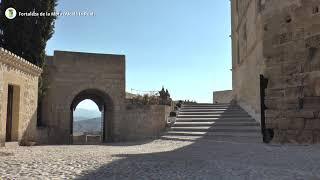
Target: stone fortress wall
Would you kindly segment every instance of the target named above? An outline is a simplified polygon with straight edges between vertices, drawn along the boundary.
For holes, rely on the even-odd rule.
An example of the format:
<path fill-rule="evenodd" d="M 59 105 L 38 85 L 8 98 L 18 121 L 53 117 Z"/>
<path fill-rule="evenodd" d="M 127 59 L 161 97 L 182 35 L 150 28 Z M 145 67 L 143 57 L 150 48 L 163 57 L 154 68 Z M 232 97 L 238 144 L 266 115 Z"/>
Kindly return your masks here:
<path fill-rule="evenodd" d="M 23 140 L 30 141 L 35 141 L 36 139 L 37 106 L 38 92 L 38 81 L 42 70 L 36 66 L 4 49 L 0 48 L 0 53 L 0 146 L 4 145 L 6 141 L 19 141 Z M 10 105 L 11 109 L 11 114 L 8 110 L 8 98 L 13 103 Z M 7 121 L 8 117 L 8 111 L 11 115 L 10 121 Z"/>
<path fill-rule="evenodd" d="M 47 92 L 42 105 L 42 123 L 44 127 L 39 128 L 38 142 L 46 144 L 68 144 L 72 143 L 70 137 L 72 133 L 72 112 L 81 101 L 85 99 L 92 99 L 103 113 L 104 131 L 104 142 L 115 141 L 137 140 L 159 135 L 159 132 L 164 130 L 165 121 L 165 117 L 169 114 L 167 106 L 147 106 L 140 108 L 135 107 L 130 109 L 127 108 L 128 105 L 125 99 L 125 56 L 121 55 L 100 54 L 73 52 L 55 51 L 53 56 L 47 58 L 47 67 L 45 72 L 49 83 Z"/>
<path fill-rule="evenodd" d="M 0 97 L 1 101 L 0 106 L 0 146 L 4 145 L 6 141 L 20 141 L 25 140 L 26 143 L 33 142 L 40 144 L 72 144 L 72 133 L 73 111 L 78 104 L 85 99 L 92 99 L 103 113 L 104 131 L 104 142 L 123 141 L 128 141 L 137 140 L 159 136 L 165 130 L 166 119 L 173 107 L 162 105 L 133 105 L 127 102 L 125 98 L 125 56 L 119 55 L 98 54 L 73 52 L 55 51 L 54 56 L 47 57 L 46 66 L 44 73 L 48 84 L 42 104 L 41 109 L 41 121 L 37 121 L 38 91 L 38 81 L 42 71 L 41 69 L 21 58 L 5 50 L 0 49 Z M 12 118 L 7 118 L 8 91 L 12 92 Z M 11 119 L 10 138 L 6 138 L 7 132 L 7 119 Z"/>
<path fill-rule="evenodd" d="M 48 89 L 42 105 L 42 125 L 45 127 L 39 135 L 39 142 L 53 144 L 67 144 L 72 143 L 70 137 L 72 133 L 73 111 L 81 100 L 90 99 L 96 102 L 99 108 L 105 112 L 104 114 L 109 116 L 104 118 L 109 120 L 105 126 L 105 132 L 104 136 L 110 140 L 118 137 L 119 133 L 120 123 L 122 118 L 125 94 L 125 57 L 121 55 L 96 54 L 59 51 L 55 51 L 53 56 L 47 58 L 47 65 L 46 69 L 48 85 Z"/>
<path fill-rule="evenodd" d="M 234 97 L 240 105 L 259 121 L 260 108 L 259 79 L 259 74 L 263 74 L 268 80 L 268 85 L 266 91 L 265 103 L 267 110 L 265 111 L 266 121 L 266 126 L 274 131 L 274 135 L 273 142 L 292 143 L 320 143 L 320 119 L 319 114 L 320 108 L 319 93 L 320 79 L 320 44 L 320 0 L 235 0 L 231 1 L 232 7 L 232 23 L 233 85 Z"/>

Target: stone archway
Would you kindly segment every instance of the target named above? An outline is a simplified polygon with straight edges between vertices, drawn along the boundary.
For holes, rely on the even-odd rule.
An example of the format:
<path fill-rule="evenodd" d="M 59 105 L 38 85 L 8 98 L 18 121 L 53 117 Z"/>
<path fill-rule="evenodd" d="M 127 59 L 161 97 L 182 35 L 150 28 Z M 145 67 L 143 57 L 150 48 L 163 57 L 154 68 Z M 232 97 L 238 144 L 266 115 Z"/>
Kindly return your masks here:
<path fill-rule="evenodd" d="M 73 112 L 76 108 L 78 104 L 82 101 L 86 99 L 90 99 L 96 103 L 99 109 L 102 114 L 102 142 L 111 141 L 112 141 L 112 137 L 113 121 L 114 121 L 113 116 L 113 104 L 112 100 L 109 95 L 104 92 L 101 91 L 96 89 L 88 89 L 82 91 L 75 96 L 71 104 L 70 109 L 70 137 L 72 137 L 73 132 L 73 125 L 74 119 Z M 72 138 L 71 138 L 70 142 L 72 143 Z"/>
<path fill-rule="evenodd" d="M 48 56 L 46 60 L 46 71 L 48 82 L 48 88 L 42 102 L 42 123 L 46 128 L 41 131 L 39 135 L 40 142 L 51 144 L 71 144 L 70 137 L 73 114 L 71 111 L 84 99 L 90 99 L 98 105 L 99 109 L 104 111 L 104 121 L 105 127 L 103 136 L 104 142 L 116 141 L 120 138 L 120 129 L 122 126 L 122 119 L 125 100 L 125 56 L 121 55 L 98 54 L 75 52 L 55 51 L 53 56 Z"/>

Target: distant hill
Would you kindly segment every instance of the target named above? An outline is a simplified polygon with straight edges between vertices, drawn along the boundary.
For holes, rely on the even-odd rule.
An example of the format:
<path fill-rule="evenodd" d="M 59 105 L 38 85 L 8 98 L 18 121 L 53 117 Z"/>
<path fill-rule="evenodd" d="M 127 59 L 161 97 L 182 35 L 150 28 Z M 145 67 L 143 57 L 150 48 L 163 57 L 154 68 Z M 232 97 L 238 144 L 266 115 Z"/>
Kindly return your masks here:
<path fill-rule="evenodd" d="M 92 118 L 94 119 L 89 119 L 85 120 L 75 121 L 73 124 L 73 131 L 74 133 L 87 132 L 91 134 L 96 134 L 97 132 L 101 132 L 102 125 L 101 118 Z"/>
<path fill-rule="evenodd" d="M 101 116 L 101 112 L 97 110 L 91 110 L 79 108 L 78 107 L 74 113 L 74 118 L 75 116 L 74 120 L 76 121 L 87 120 L 87 119 L 100 118 Z"/>
<path fill-rule="evenodd" d="M 89 118 L 85 117 L 74 116 L 74 121 L 78 121 L 87 120 Z"/>

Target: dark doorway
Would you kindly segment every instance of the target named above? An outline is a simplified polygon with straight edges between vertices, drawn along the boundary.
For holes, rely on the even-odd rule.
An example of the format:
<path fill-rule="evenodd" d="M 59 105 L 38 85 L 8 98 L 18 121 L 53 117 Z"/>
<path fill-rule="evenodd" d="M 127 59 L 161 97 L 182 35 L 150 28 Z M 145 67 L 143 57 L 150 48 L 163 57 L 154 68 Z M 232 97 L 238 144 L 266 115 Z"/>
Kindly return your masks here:
<path fill-rule="evenodd" d="M 12 129 L 13 113 L 13 86 L 11 85 L 8 86 L 8 90 L 7 107 L 7 112 L 6 129 L 6 141 L 8 142 L 12 141 Z"/>
<path fill-rule="evenodd" d="M 261 132 L 263 136 L 263 142 L 268 143 L 273 139 L 274 134 L 272 129 L 268 128 L 266 128 L 265 111 L 267 108 L 265 104 L 265 98 L 266 94 L 265 92 L 267 88 L 268 84 L 268 79 L 266 78 L 262 75 L 260 75 L 260 101 L 261 107 L 260 105 L 261 111 Z"/>

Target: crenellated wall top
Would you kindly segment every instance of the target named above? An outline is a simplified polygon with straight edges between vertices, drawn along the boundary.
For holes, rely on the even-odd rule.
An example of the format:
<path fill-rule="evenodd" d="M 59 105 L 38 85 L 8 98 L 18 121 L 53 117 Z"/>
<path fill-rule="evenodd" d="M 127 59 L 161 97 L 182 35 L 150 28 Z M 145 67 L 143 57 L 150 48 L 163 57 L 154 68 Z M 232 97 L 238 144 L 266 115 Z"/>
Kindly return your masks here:
<path fill-rule="evenodd" d="M 3 48 L 0 48 L 0 63 L 2 63 L 12 67 L 29 74 L 39 77 L 41 74 L 42 73 L 42 69 L 26 60 Z"/>

